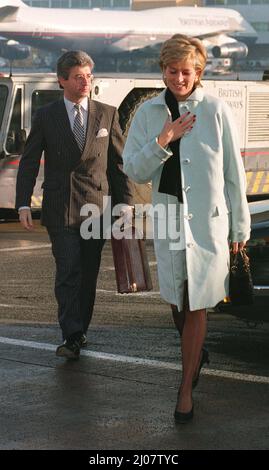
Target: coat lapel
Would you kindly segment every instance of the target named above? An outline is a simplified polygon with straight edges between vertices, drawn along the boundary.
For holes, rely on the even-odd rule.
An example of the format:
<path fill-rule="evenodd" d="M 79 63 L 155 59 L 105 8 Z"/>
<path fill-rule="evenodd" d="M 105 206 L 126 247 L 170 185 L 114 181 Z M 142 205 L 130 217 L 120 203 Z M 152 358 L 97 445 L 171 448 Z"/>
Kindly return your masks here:
<path fill-rule="evenodd" d="M 81 155 L 75 138 L 71 128 L 68 116 L 64 102 L 64 99 L 57 102 L 54 112 L 54 117 L 57 127 L 65 142 L 66 146 L 69 146 L 70 153 L 73 154 L 78 165 L 86 159 L 87 159 L 90 151 L 96 140 L 96 135 L 97 135 L 102 117 L 102 112 L 99 111 L 97 103 L 94 101 L 89 99 L 88 106 L 88 118 L 84 149 Z"/>
<path fill-rule="evenodd" d="M 89 98 L 88 105 L 88 116 L 86 136 L 84 149 L 82 154 L 81 156 L 81 160 L 85 160 L 87 157 L 89 153 L 90 149 L 93 145 L 95 141 L 99 128 L 101 119 L 102 117 L 102 113 L 98 110 L 96 102 L 90 99 Z"/>
<path fill-rule="evenodd" d="M 67 112 L 64 102 L 64 100 L 60 100 L 57 104 L 55 111 L 54 117 L 57 125 L 60 131 L 67 146 L 69 146 L 70 150 L 74 151 L 75 153 L 80 152 L 80 151 L 71 128 L 70 123 Z"/>

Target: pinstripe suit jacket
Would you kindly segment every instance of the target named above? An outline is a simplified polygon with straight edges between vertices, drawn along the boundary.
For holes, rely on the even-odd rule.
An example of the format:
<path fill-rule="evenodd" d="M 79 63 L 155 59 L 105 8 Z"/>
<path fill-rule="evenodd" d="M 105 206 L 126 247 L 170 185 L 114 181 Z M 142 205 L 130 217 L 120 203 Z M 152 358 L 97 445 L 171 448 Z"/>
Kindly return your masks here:
<path fill-rule="evenodd" d="M 43 107 L 37 111 L 20 163 L 17 179 L 16 202 L 16 208 L 23 206 L 30 206 L 31 198 L 39 169 L 40 161 L 43 151 L 45 164 L 44 168 L 43 197 L 41 221 L 43 225 L 52 228 L 61 228 L 65 226 L 79 226 L 81 222 L 80 211 L 81 206 L 86 203 L 94 203 L 102 210 L 103 196 L 112 195 L 113 204 L 123 203 L 132 204 L 132 196 L 133 186 L 122 170 L 122 155 L 124 140 L 118 121 L 118 114 L 116 108 L 93 100 L 89 100 L 87 129 L 85 147 L 81 154 L 71 129 L 64 101 L 60 100 Z M 99 129 L 107 129 L 107 136 L 97 137 Z"/>

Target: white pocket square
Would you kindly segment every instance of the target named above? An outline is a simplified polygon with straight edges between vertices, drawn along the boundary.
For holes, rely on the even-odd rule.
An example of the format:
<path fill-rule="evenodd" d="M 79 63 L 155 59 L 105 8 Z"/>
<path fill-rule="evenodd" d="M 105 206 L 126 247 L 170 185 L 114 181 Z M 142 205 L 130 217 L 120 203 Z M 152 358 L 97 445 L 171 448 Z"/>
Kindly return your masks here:
<path fill-rule="evenodd" d="M 108 136 L 108 132 L 106 128 L 101 128 L 100 130 L 99 128 L 98 134 L 97 132 L 96 138 L 99 138 Z"/>

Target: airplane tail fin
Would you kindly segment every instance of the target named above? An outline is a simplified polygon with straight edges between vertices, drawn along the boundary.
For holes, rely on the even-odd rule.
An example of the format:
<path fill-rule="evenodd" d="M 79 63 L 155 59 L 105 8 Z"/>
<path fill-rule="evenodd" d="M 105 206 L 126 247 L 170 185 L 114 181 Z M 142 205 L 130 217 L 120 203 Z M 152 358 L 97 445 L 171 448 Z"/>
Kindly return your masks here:
<path fill-rule="evenodd" d="M 21 0 L 0 0 L 0 8 L 5 7 L 21 7 L 29 7 Z"/>
<path fill-rule="evenodd" d="M 0 22 L 9 22 L 16 21 L 18 11 L 20 7 L 25 7 L 27 8 L 28 6 L 20 0 L 0 0 Z"/>

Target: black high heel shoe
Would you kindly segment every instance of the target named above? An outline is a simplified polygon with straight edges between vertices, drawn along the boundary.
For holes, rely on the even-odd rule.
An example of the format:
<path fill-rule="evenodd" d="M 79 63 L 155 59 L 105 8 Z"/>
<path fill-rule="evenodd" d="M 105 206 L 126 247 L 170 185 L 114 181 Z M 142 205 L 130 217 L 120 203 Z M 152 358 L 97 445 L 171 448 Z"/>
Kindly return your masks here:
<path fill-rule="evenodd" d="M 175 409 L 174 416 L 176 423 L 183 424 L 185 424 L 189 422 L 193 419 L 194 413 L 194 404 L 189 412 L 180 412 L 176 410 Z"/>
<path fill-rule="evenodd" d="M 209 364 L 210 362 L 209 358 L 209 354 L 208 350 L 204 347 L 202 349 L 202 353 L 198 370 L 196 375 L 193 379 L 192 385 L 192 389 L 193 389 L 198 385 L 200 374 L 201 369 L 205 363 Z"/>

